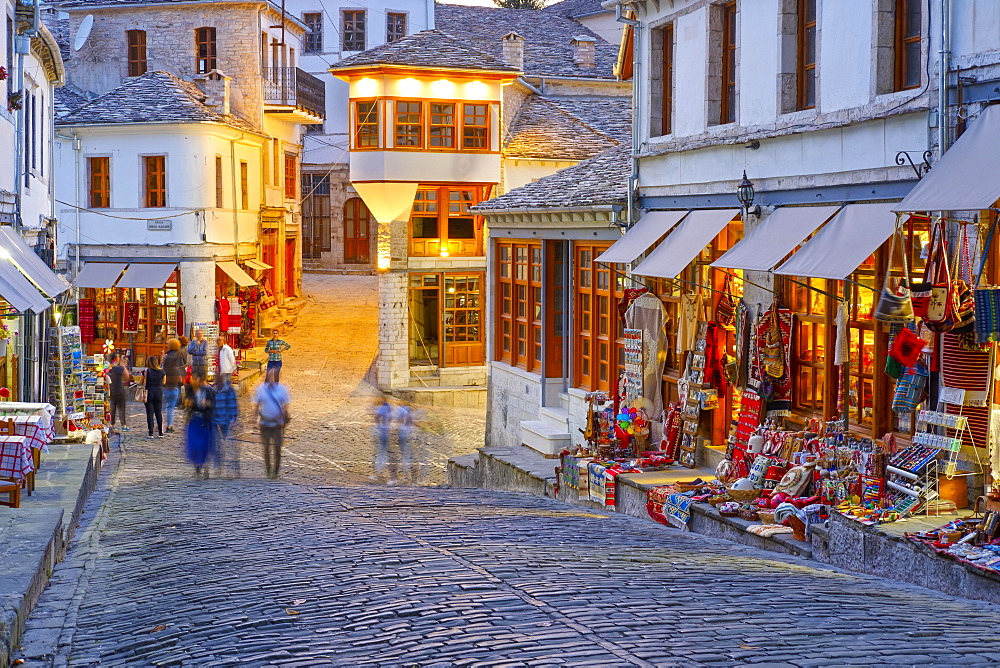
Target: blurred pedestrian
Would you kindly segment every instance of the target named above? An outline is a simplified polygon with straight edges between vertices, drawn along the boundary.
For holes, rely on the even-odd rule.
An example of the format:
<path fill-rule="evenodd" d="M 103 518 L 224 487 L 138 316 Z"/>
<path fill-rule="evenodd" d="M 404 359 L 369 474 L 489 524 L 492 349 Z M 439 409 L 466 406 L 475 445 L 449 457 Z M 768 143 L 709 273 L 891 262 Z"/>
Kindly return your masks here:
<path fill-rule="evenodd" d="M 163 384 L 165 377 L 165 372 L 161 366 L 159 356 L 153 355 L 147 358 L 147 367 L 144 373 L 143 381 L 146 389 L 146 395 L 145 407 L 148 432 L 147 438 L 154 439 L 153 426 L 155 417 L 158 438 L 163 438 L 163 417 L 162 413 L 163 401 Z"/>
<path fill-rule="evenodd" d="M 273 369 L 275 373 L 275 382 L 279 382 L 282 363 L 282 352 L 291 348 L 290 344 L 278 338 L 278 329 L 274 328 L 271 332 L 271 337 L 267 342 L 265 346 L 265 350 L 268 354 L 267 372 L 270 373 Z"/>
<path fill-rule="evenodd" d="M 392 418 L 392 407 L 386 396 L 382 394 L 381 401 L 376 401 L 376 407 L 374 413 L 376 444 L 375 469 L 376 476 L 381 478 L 386 469 L 389 456 L 389 440 L 391 432 Z M 390 484 L 396 484 L 391 473 L 390 473 Z"/>
<path fill-rule="evenodd" d="M 254 397 L 259 419 L 259 426 L 263 448 L 265 468 L 268 478 L 277 478 L 280 466 L 284 430 L 290 419 L 289 405 L 290 397 L 286 388 L 278 382 L 278 370 L 269 367 L 266 373 L 265 381 L 257 389 Z"/>
<path fill-rule="evenodd" d="M 188 411 L 188 417 L 186 429 L 186 453 L 189 460 L 195 467 L 195 475 L 208 477 L 208 471 L 205 465 L 208 459 L 212 455 L 214 447 L 214 435 L 213 414 L 215 399 L 214 389 L 206 383 L 200 375 L 193 374 L 190 382 L 184 389 L 184 404 Z"/>
<path fill-rule="evenodd" d="M 241 476 L 241 470 L 238 449 L 231 437 L 239 416 L 238 398 L 232 384 L 227 383 L 216 389 L 215 396 L 215 407 L 213 413 L 213 419 L 216 441 L 216 466 L 219 471 L 226 467 L 230 467 L 237 478 Z"/>
<path fill-rule="evenodd" d="M 191 357 L 192 376 L 199 376 L 203 380 L 207 379 L 208 361 L 208 342 L 204 337 L 203 331 L 199 329 L 194 332 L 194 340 L 189 343 L 187 349 Z"/>
<path fill-rule="evenodd" d="M 218 361 L 216 381 L 216 389 L 227 387 L 231 384 L 231 378 L 237 367 L 234 350 L 228 343 L 226 337 L 220 335 L 217 339 L 218 353 Z"/>
<path fill-rule="evenodd" d="M 412 483 L 416 481 L 412 464 L 411 438 L 415 425 L 412 409 L 405 401 L 400 401 L 393 411 L 392 416 L 393 426 L 395 427 L 399 452 L 401 469 L 394 478 L 396 479 Z"/>
<path fill-rule="evenodd" d="M 167 341 L 167 351 L 163 359 L 164 380 L 163 385 L 163 403 L 166 410 L 166 433 L 175 432 L 173 427 L 175 410 L 179 403 L 181 390 L 184 383 L 185 369 L 184 355 L 181 351 L 181 343 L 177 338 L 172 338 Z"/>
<path fill-rule="evenodd" d="M 125 364 L 126 356 L 113 353 L 109 360 L 111 367 L 106 373 L 106 381 L 108 385 L 108 392 L 110 407 L 112 432 L 114 429 L 116 420 L 120 415 L 121 423 L 121 431 L 130 431 L 126 423 L 126 409 L 127 401 L 126 390 L 131 378 L 131 374 Z"/>

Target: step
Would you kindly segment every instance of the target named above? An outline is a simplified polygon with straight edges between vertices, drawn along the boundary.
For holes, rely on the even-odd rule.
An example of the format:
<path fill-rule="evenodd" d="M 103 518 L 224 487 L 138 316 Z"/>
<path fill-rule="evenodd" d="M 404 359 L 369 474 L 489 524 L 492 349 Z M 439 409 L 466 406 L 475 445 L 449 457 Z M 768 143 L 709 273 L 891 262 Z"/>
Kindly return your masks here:
<path fill-rule="evenodd" d="M 549 425 L 550 427 L 559 429 L 562 431 L 568 431 L 569 417 L 568 411 L 560 407 L 556 407 L 545 406 L 539 408 L 539 413 L 540 421 Z"/>
<path fill-rule="evenodd" d="M 572 445 L 571 435 L 563 429 L 552 427 L 547 422 L 539 421 L 524 421 L 520 423 L 522 444 L 544 455 L 555 456 L 561 451 L 568 448 Z"/>

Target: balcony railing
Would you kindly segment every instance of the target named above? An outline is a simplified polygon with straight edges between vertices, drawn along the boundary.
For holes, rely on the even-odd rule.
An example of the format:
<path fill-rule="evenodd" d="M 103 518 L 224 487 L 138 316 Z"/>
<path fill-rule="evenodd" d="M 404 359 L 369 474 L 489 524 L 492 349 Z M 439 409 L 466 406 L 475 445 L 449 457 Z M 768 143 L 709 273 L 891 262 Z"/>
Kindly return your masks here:
<path fill-rule="evenodd" d="M 319 117 L 325 119 L 325 86 L 322 80 L 298 68 L 264 68 L 263 75 L 264 103 L 268 105 L 277 105 L 294 107 Z"/>

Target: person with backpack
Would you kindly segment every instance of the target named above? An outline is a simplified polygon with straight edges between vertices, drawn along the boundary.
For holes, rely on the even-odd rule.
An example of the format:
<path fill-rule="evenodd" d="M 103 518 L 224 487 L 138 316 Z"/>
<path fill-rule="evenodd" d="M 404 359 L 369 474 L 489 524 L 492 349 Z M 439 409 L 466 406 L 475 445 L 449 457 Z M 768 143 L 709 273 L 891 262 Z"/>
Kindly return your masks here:
<path fill-rule="evenodd" d="M 278 369 L 268 368 L 264 382 L 257 389 L 254 396 L 254 402 L 257 410 L 267 478 L 277 479 L 280 465 L 284 429 L 290 420 L 289 406 L 290 398 L 287 388 L 278 382 Z"/>

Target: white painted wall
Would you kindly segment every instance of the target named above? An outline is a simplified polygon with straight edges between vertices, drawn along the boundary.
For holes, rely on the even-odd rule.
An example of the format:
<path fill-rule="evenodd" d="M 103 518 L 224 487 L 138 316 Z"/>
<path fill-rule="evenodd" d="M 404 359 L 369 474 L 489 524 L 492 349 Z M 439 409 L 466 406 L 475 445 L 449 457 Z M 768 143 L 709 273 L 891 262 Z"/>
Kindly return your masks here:
<path fill-rule="evenodd" d="M 418 151 L 353 151 L 350 156 L 350 168 L 351 180 L 355 182 L 378 181 L 483 183 L 497 183 L 500 176 L 500 155 L 496 153 L 491 154 L 460 152 L 438 153 Z"/>
<path fill-rule="evenodd" d="M 704 132 L 706 125 L 707 104 L 706 100 L 707 68 L 707 10 L 703 8 L 678 18 L 675 25 L 676 59 L 674 129 L 674 136 L 694 135 Z M 640 125 L 644 134 L 649 135 L 649 106 L 650 100 L 648 94 L 643 97 L 643 117 Z M 649 52 L 649 31 L 643 31 L 644 51 Z M 643 76 L 648 77 L 648 69 Z"/>

